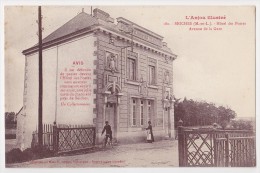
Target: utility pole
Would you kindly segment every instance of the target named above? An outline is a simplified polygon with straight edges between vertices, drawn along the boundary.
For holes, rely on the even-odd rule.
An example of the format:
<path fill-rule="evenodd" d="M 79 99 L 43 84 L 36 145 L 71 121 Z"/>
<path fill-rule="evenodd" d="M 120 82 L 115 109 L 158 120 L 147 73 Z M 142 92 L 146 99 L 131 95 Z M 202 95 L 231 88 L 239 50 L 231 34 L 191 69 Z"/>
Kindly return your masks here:
<path fill-rule="evenodd" d="M 38 144 L 40 149 L 42 149 L 43 143 L 43 133 L 42 116 L 42 108 L 43 90 L 43 83 L 42 66 L 42 19 L 41 10 L 41 6 L 39 6 L 38 9 L 38 35 L 39 41 L 38 45 L 39 53 L 39 89 L 38 106 Z"/>

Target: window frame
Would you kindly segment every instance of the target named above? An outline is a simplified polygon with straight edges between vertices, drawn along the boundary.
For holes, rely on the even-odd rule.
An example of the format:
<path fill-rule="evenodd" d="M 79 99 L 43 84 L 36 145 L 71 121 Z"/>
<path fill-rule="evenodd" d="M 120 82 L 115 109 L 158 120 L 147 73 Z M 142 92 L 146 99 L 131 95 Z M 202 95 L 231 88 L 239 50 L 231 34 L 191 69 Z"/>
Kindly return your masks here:
<path fill-rule="evenodd" d="M 138 81 L 138 71 L 139 67 L 138 60 L 139 54 L 136 52 L 131 52 L 131 51 L 126 49 L 126 57 L 125 66 L 126 64 L 125 73 L 127 81 L 131 81 L 136 82 Z M 129 64 L 130 59 L 135 61 L 135 69 L 133 69 L 134 74 L 134 78 L 130 79 L 130 72 L 129 67 L 130 69 L 130 62 Z"/>
<path fill-rule="evenodd" d="M 132 103 L 131 110 L 132 108 L 131 116 L 131 121 L 132 119 L 131 123 L 132 121 L 131 125 L 133 126 L 137 126 L 137 114 L 136 116 L 137 110 L 137 99 L 136 98 L 132 98 L 131 102 L 132 100 Z"/>
<path fill-rule="evenodd" d="M 144 105 L 144 100 L 141 99 L 140 102 L 140 126 L 144 126 L 145 118 Z"/>
<path fill-rule="evenodd" d="M 148 75 L 149 81 L 149 85 L 155 85 L 156 83 L 156 67 L 152 65 L 148 65 L 148 69 L 149 77 Z"/>
<path fill-rule="evenodd" d="M 135 81 L 137 80 L 137 71 L 136 73 L 137 69 L 137 64 L 136 59 L 128 57 L 127 60 L 127 65 L 128 63 L 127 70 L 127 76 L 128 80 Z M 133 62 L 135 63 L 132 63 Z M 132 65 L 133 64 L 135 65 Z"/>
<path fill-rule="evenodd" d="M 152 101 L 151 100 L 147 100 L 147 122 L 150 121 L 151 121 L 152 117 L 151 119 L 152 115 Z M 149 103 L 150 103 L 150 104 L 149 105 Z"/>
<path fill-rule="evenodd" d="M 157 70 L 158 65 L 158 62 L 155 58 L 147 57 L 147 70 L 148 68 L 147 73 L 148 85 L 151 86 L 156 86 L 158 81 L 157 80 L 158 68 Z M 154 72 L 153 81 L 151 81 L 151 78 L 150 67 L 153 67 L 154 68 Z"/>

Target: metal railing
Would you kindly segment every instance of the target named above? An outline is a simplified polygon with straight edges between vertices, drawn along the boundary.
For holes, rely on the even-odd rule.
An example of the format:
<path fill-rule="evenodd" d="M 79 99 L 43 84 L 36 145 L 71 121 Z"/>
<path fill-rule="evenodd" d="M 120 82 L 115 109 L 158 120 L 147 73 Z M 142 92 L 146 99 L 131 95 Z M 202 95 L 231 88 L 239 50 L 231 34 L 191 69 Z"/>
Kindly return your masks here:
<path fill-rule="evenodd" d="M 222 167 L 234 167 L 245 166 L 250 167 L 256 165 L 256 160 L 255 135 L 253 131 L 239 130 L 225 130 L 203 129 L 190 129 L 182 127 L 179 127 L 178 132 L 178 138 L 179 160 L 179 166 L 184 167 L 194 166 L 205 167 L 215 166 Z"/>
<path fill-rule="evenodd" d="M 96 132 L 95 127 L 87 125 L 66 125 L 62 124 L 56 125 L 48 124 L 44 124 L 43 127 L 43 147 L 55 152 L 56 153 L 70 152 L 72 151 L 90 148 L 94 147 L 95 145 Z M 31 147 L 34 148 L 38 146 L 38 134 L 37 130 L 33 132 L 32 137 L 32 142 Z"/>

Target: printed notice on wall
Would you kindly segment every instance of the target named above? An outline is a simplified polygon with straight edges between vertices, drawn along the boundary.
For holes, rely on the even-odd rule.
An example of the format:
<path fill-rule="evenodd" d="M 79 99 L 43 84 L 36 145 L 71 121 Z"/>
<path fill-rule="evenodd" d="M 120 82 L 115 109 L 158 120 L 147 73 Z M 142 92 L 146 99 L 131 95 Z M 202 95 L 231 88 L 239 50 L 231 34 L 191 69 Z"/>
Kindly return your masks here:
<path fill-rule="evenodd" d="M 92 69 L 84 67 L 84 62 L 82 61 L 76 62 L 78 61 L 74 61 L 72 66 L 64 68 L 62 72 L 60 72 L 59 77 L 61 82 L 60 83 L 59 89 L 60 99 L 60 105 L 63 106 L 86 106 L 90 105 L 91 98 L 90 98 L 92 90 Z"/>
<path fill-rule="evenodd" d="M 58 47 L 58 51 L 57 88 L 57 98 L 56 102 L 57 106 L 57 120 L 65 124 L 71 123 L 76 124 L 93 124 L 93 108 L 95 107 L 94 102 L 95 97 L 93 92 L 95 87 L 93 82 L 95 79 L 95 75 L 92 73 L 95 67 L 93 63 L 95 57 L 93 56 L 94 48 L 93 49 L 94 44 L 93 43 L 95 38 L 91 36 L 86 36 Z"/>

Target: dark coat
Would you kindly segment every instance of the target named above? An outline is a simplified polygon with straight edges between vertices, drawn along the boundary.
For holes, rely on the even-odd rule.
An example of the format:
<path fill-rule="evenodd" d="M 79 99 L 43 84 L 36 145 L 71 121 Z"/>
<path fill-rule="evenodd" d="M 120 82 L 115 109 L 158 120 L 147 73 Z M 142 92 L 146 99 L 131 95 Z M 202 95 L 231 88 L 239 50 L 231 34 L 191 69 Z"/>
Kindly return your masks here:
<path fill-rule="evenodd" d="M 146 129 L 146 130 L 150 130 L 151 136 L 151 142 L 154 142 L 154 138 L 152 129 L 152 125 L 150 123 L 147 128 Z"/>
<path fill-rule="evenodd" d="M 105 125 L 102 131 L 102 135 L 106 130 L 106 134 L 112 135 L 112 132 L 111 127 L 108 123 L 108 125 Z"/>

